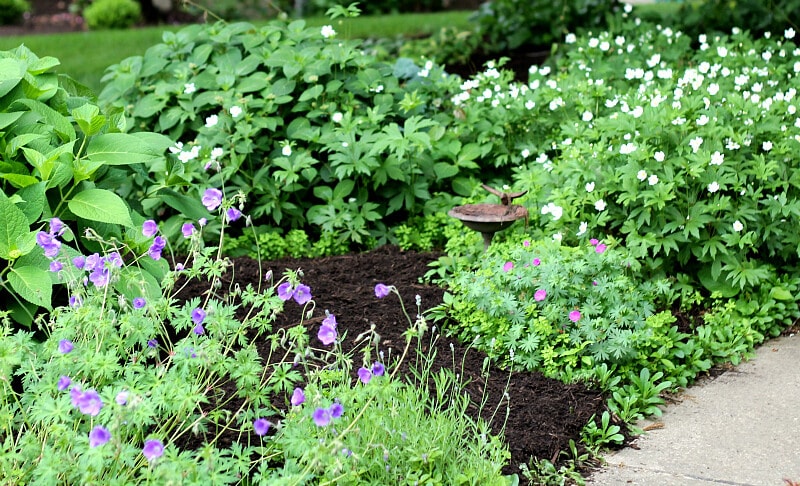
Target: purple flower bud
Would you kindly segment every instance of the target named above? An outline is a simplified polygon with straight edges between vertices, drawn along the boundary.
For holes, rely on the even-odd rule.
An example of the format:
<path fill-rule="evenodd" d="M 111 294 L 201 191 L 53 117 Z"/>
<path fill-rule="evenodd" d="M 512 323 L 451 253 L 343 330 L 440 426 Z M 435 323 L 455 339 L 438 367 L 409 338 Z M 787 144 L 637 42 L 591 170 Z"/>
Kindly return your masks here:
<path fill-rule="evenodd" d="M 262 436 L 266 435 L 270 427 L 270 422 L 263 418 L 258 418 L 253 423 L 254 431 L 258 436 Z"/>
<path fill-rule="evenodd" d="M 220 206 L 222 202 L 222 198 L 223 194 L 219 189 L 214 188 L 210 188 L 205 190 L 201 199 L 203 205 L 210 211 L 214 211 Z"/>
<path fill-rule="evenodd" d="M 62 263 L 56 260 L 51 261 L 51 262 L 49 267 L 50 271 L 55 273 L 60 272 L 63 268 L 63 267 Z"/>
<path fill-rule="evenodd" d="M 67 354 L 71 352 L 74 348 L 73 344 L 70 340 L 66 339 L 63 339 L 59 341 L 58 346 L 58 351 L 63 354 Z"/>
<path fill-rule="evenodd" d="M 126 405 L 128 400 L 129 394 L 127 391 L 121 391 L 116 395 L 115 400 L 116 403 L 121 406 L 125 406 Z"/>
<path fill-rule="evenodd" d="M 375 296 L 378 298 L 383 298 L 389 295 L 391 289 L 392 288 L 382 283 L 379 283 L 375 286 L 374 290 Z"/>
<path fill-rule="evenodd" d="M 147 341 L 147 346 L 151 348 L 155 348 L 158 346 L 158 342 L 157 339 L 151 339 Z"/>
<path fill-rule="evenodd" d="M 69 306 L 73 308 L 77 308 L 82 306 L 82 301 L 81 297 L 76 295 L 72 295 L 69 299 Z"/>
<path fill-rule="evenodd" d="M 91 431 L 89 435 L 89 444 L 92 448 L 106 444 L 111 438 L 111 434 L 107 429 L 99 425 L 94 427 Z"/>
<path fill-rule="evenodd" d="M 142 297 L 138 297 L 133 299 L 133 308 L 135 309 L 139 309 L 143 308 L 146 304 L 146 300 Z"/>
<path fill-rule="evenodd" d="M 154 236 L 158 232 L 158 228 L 157 223 L 153 220 L 148 220 L 143 223 L 142 228 L 142 234 L 147 238 Z"/>
<path fill-rule="evenodd" d="M 532 262 L 532 265 L 535 266 L 539 266 L 541 264 L 541 260 L 538 258 L 534 258 Z"/>
<path fill-rule="evenodd" d="M 205 334 L 205 331 L 203 326 L 201 325 L 203 324 L 197 324 L 193 329 L 193 331 L 197 336 Z M 191 357 L 195 357 L 194 355 Z"/>
<path fill-rule="evenodd" d="M 147 460 L 151 462 L 156 459 L 162 456 L 164 451 L 163 443 L 159 440 L 151 439 L 146 441 L 143 448 L 142 453 Z"/>
<path fill-rule="evenodd" d="M 304 390 L 298 387 L 295 388 L 291 398 L 291 403 L 293 406 L 297 406 L 301 405 L 305 400 Z"/>
<path fill-rule="evenodd" d="M 208 221 L 206 218 L 200 218 L 198 221 L 199 226 L 202 227 L 206 226 L 206 225 Z"/>

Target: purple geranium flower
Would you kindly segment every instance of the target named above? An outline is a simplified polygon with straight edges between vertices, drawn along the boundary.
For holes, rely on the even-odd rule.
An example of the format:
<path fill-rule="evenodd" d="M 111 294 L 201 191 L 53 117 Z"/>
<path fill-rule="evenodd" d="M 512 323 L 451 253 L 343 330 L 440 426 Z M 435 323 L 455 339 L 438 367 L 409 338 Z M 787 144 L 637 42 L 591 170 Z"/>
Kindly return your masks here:
<path fill-rule="evenodd" d="M 281 300 L 286 301 L 292 298 L 293 293 L 292 284 L 288 282 L 284 282 L 278 286 L 277 291 L 278 296 Z"/>
<path fill-rule="evenodd" d="M 205 311 L 201 308 L 196 308 L 192 310 L 191 314 L 191 318 L 194 324 L 199 325 L 203 323 L 206 316 L 207 315 Z"/>
<path fill-rule="evenodd" d="M 181 230 L 184 237 L 185 238 L 190 238 L 195 231 L 195 228 L 193 224 L 188 222 L 183 224 Z"/>
<path fill-rule="evenodd" d="M 573 322 L 577 322 L 581 319 L 581 314 L 579 310 L 574 310 L 569 313 L 569 319 Z"/>
<path fill-rule="evenodd" d="M 55 217 L 50 219 L 49 226 L 49 231 L 51 235 L 60 236 L 67 230 L 63 222 L 59 218 Z"/>
<path fill-rule="evenodd" d="M 45 256 L 49 258 L 53 258 L 57 255 L 59 251 L 61 246 L 61 242 L 56 239 L 53 235 L 41 231 L 37 233 L 36 238 L 37 243 L 44 251 Z"/>
<path fill-rule="evenodd" d="M 142 234 L 147 238 L 154 236 L 158 232 L 158 228 L 157 223 L 153 220 L 148 220 L 143 223 L 142 228 Z"/>
<path fill-rule="evenodd" d="M 159 440 L 155 439 L 151 439 L 146 441 L 143 448 L 142 453 L 147 460 L 152 462 L 154 460 L 162 456 L 164 451 L 163 443 Z"/>
<path fill-rule="evenodd" d="M 312 418 L 315 424 L 319 427 L 324 427 L 330 424 L 332 418 L 330 410 L 325 408 L 318 408 L 312 413 Z"/>
<path fill-rule="evenodd" d="M 233 207 L 226 210 L 226 221 L 230 223 L 235 221 L 239 219 L 242 215 L 241 211 Z"/>
<path fill-rule="evenodd" d="M 79 387 L 75 386 L 70 390 L 70 394 L 71 402 L 72 406 L 76 408 L 79 406 L 79 402 L 82 396 L 82 392 Z"/>
<path fill-rule="evenodd" d="M 542 289 L 538 289 L 534 294 L 534 300 L 538 302 L 543 300 L 546 298 L 547 294 L 546 290 Z"/>
<path fill-rule="evenodd" d="M 96 287 L 101 288 L 106 286 L 110 282 L 110 278 L 111 274 L 110 269 L 106 268 L 105 269 L 102 265 L 95 268 L 89 275 L 89 279 Z"/>
<path fill-rule="evenodd" d="M 86 259 L 84 256 L 80 255 L 80 256 L 73 257 L 72 262 L 76 269 L 80 270 L 84 269 L 84 268 L 86 264 Z"/>
<path fill-rule="evenodd" d="M 297 406 L 301 405 L 305 400 L 304 390 L 298 387 L 295 388 L 291 398 L 291 403 L 293 406 Z"/>
<path fill-rule="evenodd" d="M 76 308 L 81 307 L 82 303 L 82 301 L 81 297 L 76 295 L 71 295 L 68 302 L 70 307 Z"/>
<path fill-rule="evenodd" d="M 369 382 L 372 378 L 372 372 L 368 369 L 364 367 L 360 367 L 358 371 L 358 376 L 360 381 L 365 384 L 369 383 Z"/>
<path fill-rule="evenodd" d="M 270 422 L 263 418 L 258 418 L 253 423 L 254 431 L 258 436 L 262 436 L 266 435 L 270 427 Z"/>
<path fill-rule="evenodd" d="M 63 354 L 65 354 L 69 353 L 74 349 L 74 345 L 73 344 L 70 340 L 66 339 L 63 339 L 59 341 L 58 346 L 58 351 Z"/>
<path fill-rule="evenodd" d="M 294 290 L 292 296 L 299 305 L 303 305 L 312 299 L 311 290 L 309 286 L 303 284 L 299 284 Z"/>
<path fill-rule="evenodd" d="M 502 266 L 504 272 L 508 272 L 512 270 L 514 266 L 513 262 L 509 261 Z"/>
<path fill-rule="evenodd" d="M 99 425 L 94 427 L 91 431 L 89 435 L 89 444 L 92 448 L 106 444 L 111 438 L 110 432 L 104 427 Z"/>
<path fill-rule="evenodd" d="M 223 194 L 219 189 L 214 188 L 210 188 L 205 190 L 201 200 L 203 205 L 210 211 L 214 211 L 220 206 L 222 202 L 222 198 Z"/>
<path fill-rule="evenodd" d="M 385 372 L 385 368 L 383 364 L 379 362 L 374 362 L 371 369 L 373 375 L 376 376 L 382 376 Z"/>
<path fill-rule="evenodd" d="M 97 416 L 102 408 L 103 404 L 102 400 L 96 391 L 91 389 L 81 393 L 77 400 L 77 406 L 82 413 L 92 416 Z"/>
<path fill-rule="evenodd" d="M 330 413 L 332 418 L 337 418 L 341 417 L 344 411 L 344 406 L 337 402 L 334 402 L 329 408 Z"/>
<path fill-rule="evenodd" d="M 51 261 L 49 266 L 49 270 L 54 273 L 60 272 L 63 268 L 63 264 L 56 260 L 52 260 L 54 261 Z"/>
<path fill-rule="evenodd" d="M 197 335 L 201 335 L 205 334 L 205 331 L 203 326 L 201 325 L 203 324 L 198 324 L 193 328 L 193 332 Z"/>
<path fill-rule="evenodd" d="M 337 337 L 337 332 L 335 328 L 327 325 L 322 324 L 318 332 L 318 339 L 326 346 L 334 343 Z"/>
<path fill-rule="evenodd" d="M 134 298 L 132 303 L 134 309 L 139 309 L 143 308 L 146 304 L 146 300 L 145 299 L 141 297 L 136 297 L 138 298 Z"/>
<path fill-rule="evenodd" d="M 601 254 L 605 252 L 607 248 L 607 246 L 606 245 L 602 243 L 598 243 L 595 248 L 596 253 Z"/>
<path fill-rule="evenodd" d="M 71 384 L 71 380 L 68 376 L 62 375 L 59 379 L 57 385 L 58 392 L 59 391 L 65 391 L 68 389 Z"/>
<path fill-rule="evenodd" d="M 541 260 L 538 258 L 534 258 L 532 262 L 533 266 L 539 266 L 541 264 Z"/>
<path fill-rule="evenodd" d="M 166 246 L 166 239 L 162 236 L 155 237 L 153 242 L 148 250 L 148 255 L 154 260 L 159 260 L 161 257 L 161 253 Z"/>
<path fill-rule="evenodd" d="M 375 287 L 374 292 L 376 297 L 379 298 L 383 298 L 389 295 L 391 288 L 388 286 L 382 283 L 378 283 Z"/>
<path fill-rule="evenodd" d="M 129 392 L 125 391 L 120 391 L 115 398 L 115 402 L 119 405 L 124 407 L 127 403 L 129 395 Z"/>

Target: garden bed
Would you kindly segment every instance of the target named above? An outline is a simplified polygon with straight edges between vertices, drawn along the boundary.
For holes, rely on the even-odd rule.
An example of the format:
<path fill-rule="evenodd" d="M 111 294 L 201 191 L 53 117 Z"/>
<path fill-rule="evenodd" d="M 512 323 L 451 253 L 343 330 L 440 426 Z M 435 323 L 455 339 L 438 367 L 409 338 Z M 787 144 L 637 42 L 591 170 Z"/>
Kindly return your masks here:
<path fill-rule="evenodd" d="M 388 355 L 399 355 L 404 345 L 403 334 L 409 325 L 397 300 L 394 295 L 378 301 L 372 292 L 377 283 L 393 285 L 398 289 L 409 311 L 413 316 L 415 296 L 420 295 L 423 310 L 441 303 L 443 290 L 435 286 L 420 284 L 419 279 L 428 269 L 427 264 L 439 256 L 431 253 L 401 252 L 397 247 L 385 246 L 367 253 L 314 259 L 286 259 L 263 263 L 260 272 L 258 262 L 247 258 L 234 259 L 233 277 L 230 272 L 224 277 L 222 289 L 235 282 L 243 287 L 249 283 L 257 286 L 267 269 L 278 275 L 287 269 L 302 269 L 302 281 L 310 286 L 316 305 L 312 318 L 307 320 L 310 335 L 316 336 L 317 329 L 327 310 L 336 315 L 340 331 L 348 334 L 342 345 L 345 352 L 353 349 L 353 339 L 373 325 L 381 338 L 380 348 Z M 465 389 L 476 403 L 480 403 L 485 390 L 489 400 L 482 413 L 487 421 L 501 401 L 500 411 L 492 422 L 492 430 L 498 433 L 504 424 L 505 401 L 503 397 L 507 386 L 509 411 L 504 434 L 512 455 L 507 473 L 519 472 L 518 465 L 529 462 L 531 458 L 557 461 L 561 451 L 568 451 L 570 439 L 579 442 L 581 430 L 593 415 L 600 415 L 607 408 L 602 394 L 581 384 L 566 384 L 545 377 L 537 372 L 508 372 L 492 366 L 484 385 L 482 369 L 486 355 L 442 335 L 434 345 L 434 349 L 422 349 L 425 354 L 435 352 L 433 371 L 443 367 L 452 369 L 454 359 L 466 384 Z M 289 300 L 275 323 L 275 329 L 296 326 L 301 319 L 302 307 Z M 207 284 L 194 279 L 179 297 L 188 298 L 201 295 L 209 289 Z M 235 431 L 219 438 L 218 445 L 225 447 L 237 436 Z M 263 342 L 259 350 L 263 358 L 268 354 L 268 342 Z M 478 408 L 474 406 L 469 409 L 474 419 Z"/>

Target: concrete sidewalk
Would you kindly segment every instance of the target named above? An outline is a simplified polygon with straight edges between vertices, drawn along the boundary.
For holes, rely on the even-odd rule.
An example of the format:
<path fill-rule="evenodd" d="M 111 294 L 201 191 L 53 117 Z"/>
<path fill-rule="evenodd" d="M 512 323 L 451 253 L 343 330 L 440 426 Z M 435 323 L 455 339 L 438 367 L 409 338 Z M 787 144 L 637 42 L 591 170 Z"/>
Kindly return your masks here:
<path fill-rule="evenodd" d="M 592 475 L 586 485 L 604 486 L 613 485 L 703 486 L 708 485 L 764 485 L 785 486 L 784 478 L 800 482 L 800 336 L 796 335 L 768 341 L 756 350 L 756 357 L 715 378 L 703 381 L 679 394 L 680 403 L 666 406 L 662 417 L 639 423 L 640 427 L 655 427 L 636 440 L 634 448 L 630 447 L 606 456 L 607 465 Z"/>

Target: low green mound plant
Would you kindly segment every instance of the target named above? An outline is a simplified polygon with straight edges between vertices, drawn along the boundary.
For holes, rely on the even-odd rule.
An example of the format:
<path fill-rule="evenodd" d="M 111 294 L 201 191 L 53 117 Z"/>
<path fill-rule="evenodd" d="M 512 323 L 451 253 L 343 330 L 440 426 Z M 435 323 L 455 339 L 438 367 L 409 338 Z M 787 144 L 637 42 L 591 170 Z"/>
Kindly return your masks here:
<path fill-rule="evenodd" d="M 122 242 L 135 246 L 144 242 L 133 226 L 143 220 L 114 189 L 125 178 L 123 166 L 161 162 L 171 141 L 157 134 L 145 132 L 133 134 L 122 133 L 124 118 L 118 110 L 102 111 L 88 91 L 70 79 L 53 72 L 59 61 L 51 57 L 38 57 L 22 45 L 17 50 L 0 52 L 0 172 L 0 282 L 5 307 L 15 320 L 29 326 L 38 308 L 51 308 L 54 286 L 62 282 L 51 271 L 58 256 L 74 256 L 81 251 L 96 252 L 111 251 L 97 239 L 122 247 Z M 164 270 L 162 265 L 154 262 L 146 273 L 161 276 Z M 48 251 L 44 254 L 37 248 L 37 243 Z M 48 224 L 51 218 L 57 218 L 58 224 Z M 129 278 L 147 278 L 141 273 Z M 153 276 L 147 280 L 157 287 Z"/>
<path fill-rule="evenodd" d="M 141 16 L 141 8 L 138 2 L 134 0 L 95 0 L 83 10 L 83 15 L 87 25 L 91 29 L 123 29 L 130 28 L 140 20 Z"/>

